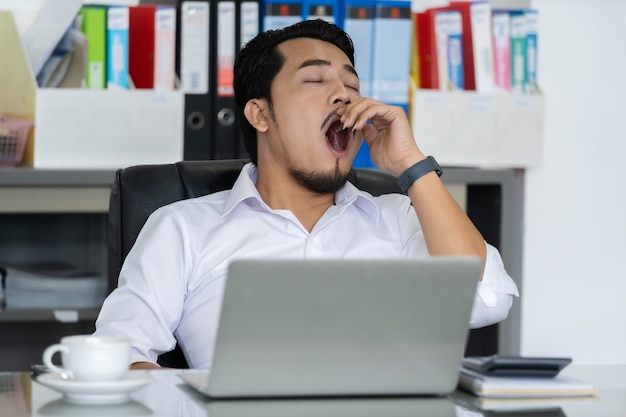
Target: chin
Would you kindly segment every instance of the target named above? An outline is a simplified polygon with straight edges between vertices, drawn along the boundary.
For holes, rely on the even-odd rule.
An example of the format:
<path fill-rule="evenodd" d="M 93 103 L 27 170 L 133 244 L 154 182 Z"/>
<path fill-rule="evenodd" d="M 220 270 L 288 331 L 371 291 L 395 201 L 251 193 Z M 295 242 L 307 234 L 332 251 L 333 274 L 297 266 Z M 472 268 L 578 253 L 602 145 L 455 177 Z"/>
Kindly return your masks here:
<path fill-rule="evenodd" d="M 337 160 L 334 168 L 323 171 L 318 171 L 320 170 L 306 172 L 302 170 L 291 169 L 290 172 L 292 176 L 299 184 L 312 191 L 321 194 L 334 193 L 340 189 L 346 183 L 348 174 L 350 171 L 351 166 L 344 168 L 340 167 L 339 159 Z"/>

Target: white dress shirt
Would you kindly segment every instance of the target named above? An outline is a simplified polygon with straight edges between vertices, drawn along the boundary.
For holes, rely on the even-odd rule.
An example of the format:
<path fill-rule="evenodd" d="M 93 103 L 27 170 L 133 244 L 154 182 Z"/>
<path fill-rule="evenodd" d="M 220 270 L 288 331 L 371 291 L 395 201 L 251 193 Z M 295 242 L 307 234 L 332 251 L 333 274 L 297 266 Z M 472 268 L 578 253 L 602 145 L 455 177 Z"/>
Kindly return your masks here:
<path fill-rule="evenodd" d="M 227 268 L 231 261 L 237 258 L 401 258 L 429 256 L 417 216 L 407 196 L 396 194 L 374 197 L 348 183 L 335 194 L 335 204 L 324 213 L 310 233 L 290 211 L 272 209 L 263 202 L 255 186 L 257 174 L 255 165 L 247 164 L 232 189 L 197 198 L 180 201 L 158 209 L 149 217 L 121 269 L 118 286 L 105 301 L 96 324 L 96 335 L 124 335 L 133 341 L 132 362 L 143 361 L 156 362 L 158 355 L 172 349 L 178 339 L 191 368 L 210 369 Z M 512 303 L 512 295 L 518 295 L 516 285 L 504 269 L 500 255 L 494 247 L 487 245 L 487 259 L 482 282 L 478 283 L 470 327 L 480 327 L 505 319 Z"/>

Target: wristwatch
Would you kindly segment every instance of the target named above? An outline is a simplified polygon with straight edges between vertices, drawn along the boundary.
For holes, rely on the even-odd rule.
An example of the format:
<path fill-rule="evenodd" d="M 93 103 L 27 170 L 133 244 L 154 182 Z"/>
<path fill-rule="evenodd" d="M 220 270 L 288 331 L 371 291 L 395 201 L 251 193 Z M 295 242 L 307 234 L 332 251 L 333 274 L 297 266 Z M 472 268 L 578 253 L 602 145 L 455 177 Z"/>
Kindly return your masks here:
<path fill-rule="evenodd" d="M 409 168 L 398 178 L 397 182 L 403 193 L 407 193 L 411 185 L 418 179 L 424 175 L 434 170 L 440 178 L 443 171 L 433 156 L 429 156 L 418 162 Z"/>

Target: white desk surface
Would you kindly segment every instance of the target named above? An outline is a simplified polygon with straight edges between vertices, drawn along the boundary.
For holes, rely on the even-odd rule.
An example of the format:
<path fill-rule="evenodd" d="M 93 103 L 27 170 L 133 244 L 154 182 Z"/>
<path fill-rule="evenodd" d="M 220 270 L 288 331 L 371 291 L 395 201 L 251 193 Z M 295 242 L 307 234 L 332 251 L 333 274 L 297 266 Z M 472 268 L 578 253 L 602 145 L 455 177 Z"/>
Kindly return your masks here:
<path fill-rule="evenodd" d="M 184 386 L 177 375 L 181 370 L 149 371 L 153 382 L 131 394 L 132 402 L 124 406 L 79 406 L 63 403 L 60 394 L 40 384 L 31 381 L 27 373 L 2 373 L 2 386 L 0 390 L 0 416 L 23 417 L 44 416 L 38 411 L 53 402 L 59 415 L 83 415 L 92 417 L 110 411 L 114 416 L 129 415 L 143 415 L 175 417 L 228 415 L 232 417 L 254 417 L 267 416 L 278 417 L 282 415 L 289 417 L 321 417 L 325 414 L 341 417 L 395 415 L 417 416 L 422 407 L 430 417 L 478 417 L 495 415 L 487 412 L 465 411 L 446 403 L 447 399 L 431 400 L 425 399 L 348 400 L 350 407 L 346 407 L 346 400 L 300 401 L 299 405 L 294 401 L 250 401 L 241 403 L 243 407 L 233 407 L 237 402 L 226 402 L 229 413 L 222 413 L 224 402 L 211 403 Z M 626 417 L 626 365 L 612 366 L 582 366 L 570 365 L 561 372 L 566 375 L 592 383 L 599 388 L 599 396 L 579 401 L 564 400 L 557 408 L 555 416 L 580 417 Z M 497 413 L 501 417 L 521 414 Z M 428 407 L 424 408 L 425 401 L 431 401 Z M 259 407 L 250 407 L 256 403 Z"/>

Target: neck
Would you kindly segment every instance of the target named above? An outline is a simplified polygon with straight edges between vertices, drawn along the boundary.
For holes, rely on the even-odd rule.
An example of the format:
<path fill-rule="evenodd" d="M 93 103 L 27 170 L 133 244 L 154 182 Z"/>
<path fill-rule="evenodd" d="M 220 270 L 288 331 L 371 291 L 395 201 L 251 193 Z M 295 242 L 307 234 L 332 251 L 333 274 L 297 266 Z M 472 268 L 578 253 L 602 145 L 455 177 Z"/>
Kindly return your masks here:
<path fill-rule="evenodd" d="M 319 194 L 311 191 L 296 182 L 293 178 L 289 177 L 277 178 L 263 175 L 259 172 L 256 186 L 259 193 L 264 202 L 271 208 L 275 210 L 286 210 L 291 211 L 306 229 L 310 232 L 318 221 L 330 206 L 334 205 L 334 193 Z"/>

